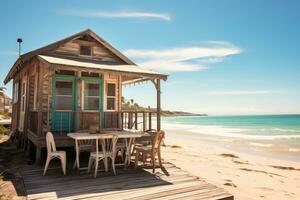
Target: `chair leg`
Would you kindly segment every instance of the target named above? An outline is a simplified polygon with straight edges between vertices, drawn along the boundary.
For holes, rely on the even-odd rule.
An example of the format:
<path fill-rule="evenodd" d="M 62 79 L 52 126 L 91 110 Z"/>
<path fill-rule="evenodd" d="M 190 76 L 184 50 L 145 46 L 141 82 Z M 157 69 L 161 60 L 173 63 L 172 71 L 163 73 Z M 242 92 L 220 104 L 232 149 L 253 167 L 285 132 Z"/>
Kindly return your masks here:
<path fill-rule="evenodd" d="M 89 157 L 88 168 L 88 172 L 89 174 L 91 169 L 92 163 L 92 159 L 93 158 Z"/>
<path fill-rule="evenodd" d="M 135 168 L 137 168 L 138 164 L 139 155 L 139 151 L 136 151 L 135 156 Z"/>
<path fill-rule="evenodd" d="M 45 176 L 46 174 L 46 172 L 48 168 L 49 164 L 51 160 L 51 157 L 48 156 L 46 162 L 43 175 Z"/>
<path fill-rule="evenodd" d="M 77 166 L 77 156 L 76 154 L 75 160 L 73 165 L 73 169 L 75 169 L 77 167 L 79 170 L 79 166 Z M 80 152 L 77 153 L 80 154 Z"/>
<path fill-rule="evenodd" d="M 98 158 L 96 158 L 95 163 L 95 167 L 94 178 L 98 177 L 97 176 L 98 168 L 99 161 Z"/>
<path fill-rule="evenodd" d="M 143 165 L 145 165 L 147 157 L 146 153 L 142 153 L 142 159 Z"/>
<path fill-rule="evenodd" d="M 66 157 L 64 156 L 62 157 L 60 157 L 61 164 L 62 170 L 64 175 L 66 175 Z"/>
<path fill-rule="evenodd" d="M 125 153 L 125 159 L 123 159 L 124 165 L 125 170 L 127 168 L 127 164 L 128 160 L 127 153 Z"/>
<path fill-rule="evenodd" d="M 160 167 L 162 167 L 161 154 L 160 150 L 158 151 L 158 155 L 159 163 Z"/>
<path fill-rule="evenodd" d="M 124 149 L 122 148 L 118 151 L 120 151 L 122 161 L 124 161 Z"/>
<path fill-rule="evenodd" d="M 108 172 L 108 160 L 106 156 L 103 160 L 104 162 L 105 172 Z"/>
<path fill-rule="evenodd" d="M 115 159 L 113 158 L 111 158 L 112 162 L 112 167 L 114 175 L 116 175 L 115 164 Z"/>
<path fill-rule="evenodd" d="M 155 155 L 153 154 L 152 153 L 151 157 L 153 168 L 153 173 L 155 173 Z"/>
<path fill-rule="evenodd" d="M 76 163 L 76 158 L 73 165 L 73 169 L 75 169 L 77 164 Z"/>

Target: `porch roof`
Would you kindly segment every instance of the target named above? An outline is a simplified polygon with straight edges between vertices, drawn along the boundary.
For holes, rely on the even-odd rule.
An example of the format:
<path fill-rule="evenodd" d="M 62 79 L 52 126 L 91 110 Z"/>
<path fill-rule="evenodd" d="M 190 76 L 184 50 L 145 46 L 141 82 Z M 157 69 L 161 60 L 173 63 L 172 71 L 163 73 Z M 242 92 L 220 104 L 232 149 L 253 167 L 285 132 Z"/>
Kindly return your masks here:
<path fill-rule="evenodd" d="M 42 55 L 38 55 L 39 58 L 51 64 L 69 66 L 97 69 L 104 71 L 117 72 L 137 75 L 146 78 L 157 78 L 165 80 L 167 79 L 167 75 L 157 72 L 143 68 L 137 65 L 110 65 L 92 62 L 84 61 L 80 61 L 66 58 L 62 58 L 50 56 Z"/>

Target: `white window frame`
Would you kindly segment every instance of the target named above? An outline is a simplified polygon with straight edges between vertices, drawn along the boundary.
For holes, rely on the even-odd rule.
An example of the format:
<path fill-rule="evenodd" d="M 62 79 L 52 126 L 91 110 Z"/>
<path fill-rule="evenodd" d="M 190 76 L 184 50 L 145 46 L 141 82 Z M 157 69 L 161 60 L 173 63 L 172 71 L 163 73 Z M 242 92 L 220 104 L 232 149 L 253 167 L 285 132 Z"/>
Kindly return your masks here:
<path fill-rule="evenodd" d="M 19 94 L 18 95 L 19 91 L 19 81 L 18 81 L 14 83 L 13 94 L 13 103 L 17 103 L 18 102 L 18 98 Z"/>
<path fill-rule="evenodd" d="M 71 104 L 73 100 L 72 98 L 73 90 L 71 93 L 71 95 L 58 95 L 57 92 L 57 88 L 54 89 L 56 90 L 56 95 L 55 99 L 56 97 L 55 107 L 55 111 L 58 112 L 65 112 L 63 111 L 69 112 L 67 111 L 71 112 L 72 111 L 72 107 L 71 109 L 67 109 L 61 110 L 57 109 L 57 97 L 70 97 L 71 99 Z M 71 90 L 73 89 L 74 85 L 73 87 L 73 83 L 72 81 L 64 80 L 58 80 L 55 82 L 70 82 L 72 83 L 72 86 Z M 56 87 L 56 83 L 55 84 L 55 88 Z"/>
<path fill-rule="evenodd" d="M 99 100 L 99 104 L 98 106 L 100 106 L 100 91 L 99 91 L 99 95 L 98 96 L 85 96 L 85 84 L 98 84 L 99 86 L 99 90 L 100 90 L 100 83 L 96 83 L 86 82 L 83 80 L 82 81 L 82 110 L 88 112 L 99 112 L 100 108 L 101 107 L 98 107 L 98 110 L 86 110 L 85 107 L 85 99 L 86 97 L 89 98 L 98 98 Z"/>
<path fill-rule="evenodd" d="M 105 104 L 106 102 L 105 107 L 106 111 L 116 111 L 117 109 L 117 81 L 106 81 L 105 88 L 106 94 L 105 99 L 106 97 Z M 108 96 L 108 84 L 114 84 L 115 86 L 115 95 L 113 96 Z M 114 98 L 114 109 L 108 109 L 108 98 Z"/>

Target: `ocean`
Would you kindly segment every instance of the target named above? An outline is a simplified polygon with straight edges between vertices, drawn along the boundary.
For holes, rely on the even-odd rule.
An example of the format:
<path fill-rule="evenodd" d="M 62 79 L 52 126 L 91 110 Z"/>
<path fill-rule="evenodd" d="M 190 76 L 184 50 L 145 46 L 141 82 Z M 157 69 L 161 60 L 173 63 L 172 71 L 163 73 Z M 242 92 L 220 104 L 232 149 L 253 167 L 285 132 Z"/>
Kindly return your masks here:
<path fill-rule="evenodd" d="M 162 125 L 164 129 L 169 130 L 182 130 L 182 131 L 209 137 L 222 138 L 225 140 L 237 143 L 246 144 L 250 146 L 281 151 L 300 153 L 300 115 L 252 115 L 250 116 L 188 116 L 164 117 Z"/>

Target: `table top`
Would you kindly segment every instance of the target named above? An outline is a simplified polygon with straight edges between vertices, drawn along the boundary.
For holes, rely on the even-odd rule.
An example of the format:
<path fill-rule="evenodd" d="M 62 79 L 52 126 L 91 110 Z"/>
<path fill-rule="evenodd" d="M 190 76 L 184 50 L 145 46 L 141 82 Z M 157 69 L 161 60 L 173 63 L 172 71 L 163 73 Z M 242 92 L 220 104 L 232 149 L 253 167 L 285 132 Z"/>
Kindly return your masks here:
<path fill-rule="evenodd" d="M 131 131 L 123 130 L 121 131 L 106 131 L 103 133 L 92 134 L 88 132 L 82 132 L 68 133 L 67 136 L 76 140 L 94 139 L 110 138 L 109 134 L 114 134 L 118 135 L 118 138 L 136 138 L 144 136 L 148 136 L 150 134 L 140 131 Z"/>

